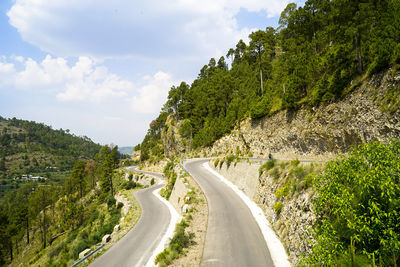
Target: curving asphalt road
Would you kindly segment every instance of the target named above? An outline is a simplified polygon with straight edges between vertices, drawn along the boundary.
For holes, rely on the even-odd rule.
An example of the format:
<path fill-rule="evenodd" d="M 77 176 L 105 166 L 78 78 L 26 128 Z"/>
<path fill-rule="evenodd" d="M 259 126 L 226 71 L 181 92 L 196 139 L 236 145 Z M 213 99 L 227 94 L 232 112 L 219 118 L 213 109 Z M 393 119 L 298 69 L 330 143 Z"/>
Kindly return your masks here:
<path fill-rule="evenodd" d="M 235 192 L 203 167 L 202 164 L 208 161 L 207 159 L 188 160 L 184 165 L 187 170 L 198 183 L 204 192 L 207 198 L 209 211 L 208 225 L 205 242 L 201 266 L 250 266 L 254 267 L 259 266 L 274 266 L 263 235 L 258 225 L 250 211 L 246 205 Z"/>
<path fill-rule="evenodd" d="M 164 185 L 157 185 L 146 189 L 139 190 L 134 192 L 135 197 L 139 203 L 142 209 L 142 214 L 139 220 L 132 230 L 115 244 L 103 255 L 94 261 L 90 266 L 95 267 L 113 266 L 117 267 L 134 266 L 145 266 L 167 230 L 171 217 L 170 213 L 166 205 L 159 200 L 152 192 L 156 190 Z M 160 174 L 152 173 L 152 175 L 161 176 Z"/>

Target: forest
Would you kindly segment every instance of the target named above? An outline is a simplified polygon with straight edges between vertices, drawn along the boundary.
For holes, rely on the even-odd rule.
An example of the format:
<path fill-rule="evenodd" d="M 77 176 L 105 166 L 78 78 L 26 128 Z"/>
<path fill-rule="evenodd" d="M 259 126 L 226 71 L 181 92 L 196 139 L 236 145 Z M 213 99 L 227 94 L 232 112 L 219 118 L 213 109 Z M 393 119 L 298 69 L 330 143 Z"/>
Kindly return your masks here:
<path fill-rule="evenodd" d="M 77 159 L 74 164 L 69 176 L 62 185 L 48 182 L 27 182 L 20 185 L 18 189 L 7 192 L 4 197 L 0 199 L 0 265 L 9 264 L 17 259 L 20 263 L 31 265 L 41 265 L 37 262 L 44 257 L 49 259 L 43 265 L 50 266 L 66 266 L 78 257 L 78 253 L 84 249 L 98 243 L 105 234 L 112 232 L 113 228 L 119 221 L 121 212 L 115 204 L 114 194 L 116 190 L 125 184 L 114 184 L 116 180 L 114 170 L 119 167 L 120 156 L 117 146 L 112 147 L 104 145 L 94 157 L 86 159 Z"/>
<path fill-rule="evenodd" d="M 64 129 L 54 130 L 49 126 L 31 121 L 21 120 L 15 118 L 9 119 L 5 119 L 0 116 L 0 180 L 1 184 L 0 193 L 0 197 L 9 190 L 15 189 L 25 182 L 20 179 L 22 175 L 35 175 L 48 178 L 53 182 L 61 184 L 70 173 L 77 159 L 92 159 L 101 148 L 100 144 L 96 144 L 86 136 L 82 137 L 76 136 Z"/>
<path fill-rule="evenodd" d="M 336 101 L 349 93 L 369 76 L 391 68 L 398 69 L 400 61 L 400 1 L 396 0 L 373 1 L 325 0 L 307 0 L 304 5 L 299 7 L 292 3 L 287 6 L 281 14 L 278 28 L 268 27 L 264 30 L 259 30 L 250 34 L 248 44 L 241 40 L 223 56 L 218 59 L 211 58 L 208 63 L 202 67 L 196 79 L 190 84 L 183 82 L 170 88 L 168 98 L 159 115 L 150 125 L 148 132 L 140 146 L 141 150 L 141 161 L 151 158 L 158 159 L 164 158 L 164 149 L 160 146 L 161 134 L 168 116 L 173 116 L 176 121 L 181 121 L 179 133 L 190 142 L 191 148 L 210 146 L 218 139 L 233 129 L 239 121 L 249 117 L 255 120 L 262 117 L 271 115 L 281 110 L 295 112 L 300 108 L 310 108 L 326 103 Z M 389 113 L 398 110 L 398 104 L 390 106 Z"/>

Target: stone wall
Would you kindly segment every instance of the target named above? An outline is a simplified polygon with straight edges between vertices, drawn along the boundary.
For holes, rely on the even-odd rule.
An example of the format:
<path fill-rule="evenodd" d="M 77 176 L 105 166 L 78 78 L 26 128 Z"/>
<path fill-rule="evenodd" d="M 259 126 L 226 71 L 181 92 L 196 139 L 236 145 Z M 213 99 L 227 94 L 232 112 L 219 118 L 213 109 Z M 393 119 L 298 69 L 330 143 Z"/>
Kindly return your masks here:
<path fill-rule="evenodd" d="M 180 215 L 182 215 L 182 207 L 184 204 L 185 197 L 188 192 L 189 186 L 187 183 L 184 183 L 184 179 L 178 177 L 175 182 L 175 184 L 169 199 L 169 201 L 171 204 Z"/>
<path fill-rule="evenodd" d="M 223 176 L 234 184 L 247 195 L 250 199 L 254 199 L 258 186 L 258 175 L 260 166 L 260 162 L 254 162 L 250 163 L 244 162 L 240 162 L 232 163 L 229 168 L 226 164 L 222 164 L 221 169 L 219 166 L 215 167 L 214 164 L 214 160 L 210 160 L 209 165 L 215 170 Z"/>

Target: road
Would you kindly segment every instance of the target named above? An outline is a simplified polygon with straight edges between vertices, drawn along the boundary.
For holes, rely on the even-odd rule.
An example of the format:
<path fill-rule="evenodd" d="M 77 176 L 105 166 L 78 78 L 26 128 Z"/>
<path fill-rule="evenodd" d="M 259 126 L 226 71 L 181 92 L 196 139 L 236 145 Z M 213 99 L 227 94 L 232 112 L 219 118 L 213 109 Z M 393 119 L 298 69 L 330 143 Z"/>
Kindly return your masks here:
<path fill-rule="evenodd" d="M 139 203 L 142 209 L 142 214 L 139 220 L 132 230 L 115 244 L 103 255 L 97 259 L 90 265 L 91 267 L 116 266 L 120 267 L 129 266 L 145 266 L 167 230 L 171 217 L 170 213 L 166 205 L 159 200 L 152 192 L 156 190 L 164 185 L 157 185 L 146 189 L 139 190 L 134 192 L 135 197 Z M 153 175 L 161 176 L 159 174 L 153 173 Z"/>
<path fill-rule="evenodd" d="M 263 235 L 256 221 L 247 206 L 235 192 L 203 167 L 202 163 L 209 161 L 206 159 L 196 160 L 189 160 L 184 165 L 193 178 L 196 180 L 204 192 L 208 202 L 209 213 L 208 224 L 201 266 L 274 266 Z"/>

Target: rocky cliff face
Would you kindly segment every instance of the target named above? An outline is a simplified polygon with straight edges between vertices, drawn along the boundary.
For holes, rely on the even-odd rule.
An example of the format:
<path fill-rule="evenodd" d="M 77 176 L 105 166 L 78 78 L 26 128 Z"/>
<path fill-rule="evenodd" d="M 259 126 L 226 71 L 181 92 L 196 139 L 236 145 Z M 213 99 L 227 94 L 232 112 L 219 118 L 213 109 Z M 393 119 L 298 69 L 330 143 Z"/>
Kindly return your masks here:
<path fill-rule="evenodd" d="M 339 154 L 348 152 L 350 148 L 365 142 L 376 141 L 386 142 L 391 138 L 400 138 L 400 112 L 398 108 L 400 103 L 400 72 L 388 71 L 388 72 L 380 74 L 360 83 L 353 92 L 349 94 L 343 99 L 335 103 L 325 103 L 316 108 L 310 109 L 304 108 L 296 112 L 282 111 L 274 115 L 257 120 L 246 119 L 232 132 L 219 140 L 210 148 L 204 149 L 204 154 L 211 155 L 220 155 L 234 153 L 239 150 L 244 154 L 249 154 L 262 157 L 271 153 L 280 158 L 294 158 L 329 159 L 334 158 Z"/>

